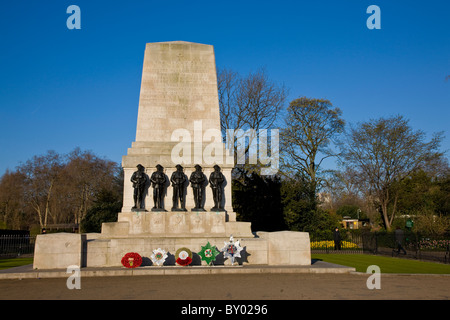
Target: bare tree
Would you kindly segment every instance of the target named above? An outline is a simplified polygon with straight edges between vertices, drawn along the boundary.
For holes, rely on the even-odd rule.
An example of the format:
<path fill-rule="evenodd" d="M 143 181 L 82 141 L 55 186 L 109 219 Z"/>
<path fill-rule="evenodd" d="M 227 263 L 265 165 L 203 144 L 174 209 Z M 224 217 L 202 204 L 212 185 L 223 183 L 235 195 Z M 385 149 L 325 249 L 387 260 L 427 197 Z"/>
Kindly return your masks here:
<path fill-rule="evenodd" d="M 322 180 L 320 173 L 321 165 L 325 159 L 336 155 L 330 147 L 337 135 L 343 132 L 345 123 L 341 117 L 342 111 L 338 108 L 331 108 L 333 107 L 330 101 L 323 99 L 313 99 L 302 97 L 291 102 L 288 108 L 285 120 L 285 127 L 281 133 L 281 142 L 282 164 L 285 172 L 291 175 L 300 174 L 309 183 L 311 190 L 311 196 L 315 197 L 318 188 Z"/>
<path fill-rule="evenodd" d="M 351 199 L 355 199 L 359 198 L 360 194 L 359 184 L 356 178 L 356 172 L 350 168 L 345 168 L 345 171 L 335 170 L 329 170 L 323 182 L 322 191 L 331 199 L 329 204 L 330 208 L 335 209 L 336 204 L 338 205 L 344 200 Z"/>
<path fill-rule="evenodd" d="M 51 200 L 54 194 L 54 188 L 57 183 L 58 178 L 63 166 L 62 157 L 54 151 L 49 151 L 44 156 L 35 156 L 30 160 L 18 167 L 18 172 L 24 176 L 24 199 L 33 209 L 37 215 L 41 228 L 46 227 L 48 219 L 51 214 L 50 209 Z"/>
<path fill-rule="evenodd" d="M 270 129 L 274 128 L 284 105 L 287 94 L 287 89 L 283 86 L 278 85 L 270 80 L 265 71 L 261 69 L 244 77 L 231 70 L 225 69 L 218 72 L 218 80 L 219 102 L 221 118 L 221 127 L 224 138 L 226 137 L 226 130 L 230 129 L 234 130 L 234 134 L 232 143 L 236 166 L 235 167 L 237 175 L 245 174 L 254 171 L 258 171 L 262 164 L 260 162 L 250 161 L 244 165 L 238 162 L 238 149 L 244 150 L 244 154 L 248 157 L 251 150 L 252 143 L 258 139 L 257 135 L 260 129 Z M 242 135 L 244 135 L 249 139 L 247 143 Z M 244 141 L 245 146 L 239 141 Z"/>
<path fill-rule="evenodd" d="M 66 182 L 65 187 L 64 194 L 72 214 L 73 223 L 80 223 L 90 207 L 91 207 L 96 196 L 101 190 L 108 190 L 112 188 L 113 182 L 117 168 L 117 163 L 97 157 L 96 155 L 89 151 L 82 151 L 77 148 L 68 154 L 68 162 L 61 174 L 61 175 Z"/>
<path fill-rule="evenodd" d="M 20 230 L 24 224 L 30 220 L 29 211 L 24 200 L 24 183 L 25 177 L 20 173 L 7 170 L 0 180 L 0 215 L 1 219 L 0 222 L 3 222 L 4 227 Z"/>
<path fill-rule="evenodd" d="M 223 131 L 227 129 L 246 129 L 251 128 L 257 130 L 261 128 L 272 128 L 279 116 L 280 112 L 283 108 L 287 94 L 287 89 L 283 86 L 278 85 L 269 79 L 264 69 L 261 69 L 244 77 L 233 71 L 228 69 L 223 69 L 218 72 L 218 80 L 219 102 L 221 118 L 221 126 Z"/>
<path fill-rule="evenodd" d="M 375 200 L 386 228 L 389 231 L 396 213 L 398 193 L 393 187 L 394 183 L 400 182 L 416 170 L 428 163 L 433 159 L 443 156 L 438 150 L 443 137 L 441 132 L 434 135 L 430 142 L 425 142 L 425 133 L 419 130 L 415 131 L 409 126 L 407 119 L 400 115 L 395 117 L 377 119 L 362 123 L 350 129 L 341 145 L 342 156 L 340 160 L 344 166 L 352 168 L 357 172 L 358 179 L 364 183 L 370 196 Z"/>

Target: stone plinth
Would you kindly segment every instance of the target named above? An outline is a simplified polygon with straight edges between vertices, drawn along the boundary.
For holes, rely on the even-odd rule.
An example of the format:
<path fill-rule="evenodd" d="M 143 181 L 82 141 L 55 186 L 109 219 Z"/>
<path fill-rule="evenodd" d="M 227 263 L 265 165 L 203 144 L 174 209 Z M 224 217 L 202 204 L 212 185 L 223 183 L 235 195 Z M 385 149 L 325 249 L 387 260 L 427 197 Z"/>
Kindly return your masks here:
<path fill-rule="evenodd" d="M 137 252 L 148 262 L 154 249 L 160 248 L 169 253 L 169 257 L 165 265 L 174 265 L 173 256 L 178 248 L 185 247 L 189 248 L 194 254 L 193 265 L 206 265 L 200 259 L 197 254 L 207 242 L 216 246 L 220 251 L 224 246 L 224 242 L 230 240 L 226 237 L 211 236 L 207 237 L 150 237 L 142 236 L 110 238 L 106 239 L 101 237 L 87 241 L 87 266 L 92 267 L 111 266 L 120 266 L 120 260 L 127 252 Z M 244 249 L 237 261 L 239 264 L 262 265 L 277 265 L 281 266 L 286 265 L 311 265 L 311 257 L 309 249 L 309 233 L 282 231 L 284 232 L 262 233 L 257 233 L 260 238 L 238 237 L 234 237 L 235 241 L 239 240 L 241 245 Z M 224 260 L 221 253 L 217 258 L 215 265 L 230 265 L 231 263 L 229 259 Z"/>
<path fill-rule="evenodd" d="M 176 212 L 152 211 L 139 211 L 137 212 L 123 212 L 119 213 L 118 222 L 103 223 L 102 228 L 102 237 L 118 237 L 143 235 L 147 237 L 202 237 L 209 236 L 222 237 L 226 238 L 231 234 L 244 237 L 253 237 L 251 230 L 251 224 L 247 222 L 227 222 L 227 212 L 204 211 L 184 212 L 180 211 Z"/>
<path fill-rule="evenodd" d="M 83 266 L 85 262 L 83 259 L 83 245 L 85 242 L 86 236 L 81 234 L 63 233 L 56 233 L 54 234 L 38 235 L 36 239 L 33 264 L 33 269 L 51 269 L 66 268 L 71 265 Z"/>
<path fill-rule="evenodd" d="M 311 254 L 309 233 L 305 232 L 281 231 L 279 232 L 259 232 L 257 233 L 260 238 L 267 240 L 268 246 L 267 250 L 271 253 L 268 257 L 268 265 L 309 265 L 311 262 Z"/>
<path fill-rule="evenodd" d="M 128 228 L 128 222 L 119 222 L 115 223 L 103 223 L 103 230 L 107 229 L 113 234 L 69 234 L 65 233 L 42 235 L 37 236 L 33 268 L 38 269 L 65 269 L 71 265 L 77 265 L 83 267 L 106 267 L 121 266 L 121 259 L 127 252 L 138 252 L 148 263 L 153 250 L 161 248 L 170 253 L 166 265 L 175 265 L 173 257 L 177 249 L 181 247 L 188 247 L 194 254 L 194 260 L 193 265 L 206 265 L 200 259 L 197 254 L 208 241 L 220 250 L 229 239 L 229 236 L 215 235 L 206 236 L 199 234 L 195 237 L 191 236 L 167 236 L 131 235 L 127 234 Z M 237 259 L 238 264 L 265 265 L 311 265 L 311 259 L 309 244 L 309 233 L 284 231 L 282 232 L 258 232 L 258 238 L 254 237 L 235 236 L 234 239 L 239 241 L 244 250 L 241 254 L 242 258 Z M 224 259 L 221 253 L 217 258 L 216 265 L 230 265 L 230 259 Z"/>

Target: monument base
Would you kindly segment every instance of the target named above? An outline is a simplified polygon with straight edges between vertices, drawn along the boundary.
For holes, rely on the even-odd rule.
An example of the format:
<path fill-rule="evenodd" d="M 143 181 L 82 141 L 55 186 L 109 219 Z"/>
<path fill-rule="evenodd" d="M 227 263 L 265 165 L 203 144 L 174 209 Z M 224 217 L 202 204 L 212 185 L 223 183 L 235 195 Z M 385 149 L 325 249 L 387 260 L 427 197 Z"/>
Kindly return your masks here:
<path fill-rule="evenodd" d="M 247 222 L 226 221 L 226 212 L 140 212 L 123 212 L 119 214 L 118 222 L 108 223 L 102 223 L 102 233 L 74 234 L 63 233 L 55 234 L 39 235 L 36 240 L 34 264 L 34 269 L 51 269 L 66 268 L 70 265 L 79 265 L 83 267 L 114 267 L 121 266 L 121 259 L 128 252 L 138 252 L 142 257 L 145 265 L 151 265 L 150 257 L 155 249 L 161 248 L 169 253 L 165 265 L 175 265 L 174 255 L 177 249 L 184 247 L 188 248 L 194 253 L 192 265 L 207 265 L 197 254 L 208 242 L 219 250 L 223 248 L 232 234 L 235 241 L 239 241 L 242 248 L 241 258 L 236 258 L 236 262 L 240 264 L 263 265 L 311 265 L 311 259 L 309 234 L 305 232 L 282 231 L 278 232 L 257 232 L 255 236 L 251 231 L 251 224 Z M 222 253 L 216 258 L 215 265 L 230 265 L 231 261 L 224 258 Z"/>
<path fill-rule="evenodd" d="M 67 268 L 70 264 L 82 267 L 94 267 L 121 266 L 121 259 L 127 252 L 139 253 L 147 263 L 154 250 L 160 248 L 171 254 L 172 259 L 166 262 L 174 264 L 173 257 L 178 249 L 185 247 L 195 253 L 208 243 L 222 249 L 232 236 L 243 247 L 242 258 L 237 262 L 261 265 L 311 265 L 309 233 L 297 232 L 261 232 L 254 236 L 248 222 L 237 222 L 232 206 L 232 173 L 235 159 L 222 141 L 214 46 L 180 41 L 147 44 L 144 57 L 136 133 L 136 138 L 122 160 L 124 180 L 123 197 L 123 206 L 117 222 L 103 224 L 101 234 L 57 234 L 39 235 L 36 240 L 34 267 L 40 269 Z M 183 205 L 187 211 L 151 211 L 156 199 L 150 196 L 156 180 L 150 185 L 151 176 L 158 172 L 158 195 L 163 195 L 159 206 L 165 210 L 176 205 L 171 200 L 178 199 L 173 195 L 184 194 Z M 184 182 L 175 189 L 171 178 L 179 169 L 178 165 L 182 165 L 182 170 L 185 176 Z M 146 185 L 137 184 L 140 198 L 139 208 L 148 209 L 131 210 L 136 206 L 134 193 L 137 180 Z M 193 184 L 202 187 L 201 198 L 194 198 Z M 190 211 L 198 205 L 212 211 Z M 203 183 L 199 176 L 199 165 L 205 177 Z M 194 255 L 194 265 L 202 262 Z M 229 260 L 224 259 L 222 254 L 222 264 L 230 264 Z M 190 181 L 194 173 L 196 177 L 196 184 Z M 133 177 L 137 167 L 139 174 Z"/>
<path fill-rule="evenodd" d="M 62 233 L 55 233 L 53 234 L 38 235 L 36 238 L 33 265 L 33 269 L 66 269 L 68 266 L 73 265 L 81 266 L 86 264 L 84 246 L 87 242 L 87 238 L 85 234 Z"/>
<path fill-rule="evenodd" d="M 197 253 L 209 242 L 212 246 L 216 246 L 219 250 L 223 248 L 229 237 L 181 237 L 163 238 L 142 236 L 122 238 L 113 238 L 109 239 L 88 233 L 87 247 L 86 266 L 91 267 L 108 267 L 121 266 L 121 259 L 127 252 L 138 252 L 143 258 L 143 265 L 151 265 L 150 257 L 155 249 L 160 248 L 169 253 L 164 265 L 175 265 L 174 255 L 178 248 L 187 247 L 193 252 L 193 260 L 192 265 L 206 265 L 206 262 L 201 260 Z M 241 254 L 241 258 L 237 258 L 235 263 L 257 265 L 311 265 L 311 260 L 309 238 L 309 234 L 302 232 L 283 231 L 279 232 L 264 232 L 258 233 L 259 238 L 246 238 L 234 237 L 235 241 L 239 240 L 240 246 L 244 248 Z M 213 265 L 231 265 L 231 261 L 223 258 L 223 254 L 219 254 Z"/>
<path fill-rule="evenodd" d="M 229 237 L 230 235 L 244 237 L 253 237 L 251 230 L 251 223 L 247 222 L 235 222 L 235 212 L 229 214 L 224 211 L 173 211 L 169 212 L 153 211 L 141 211 L 137 212 L 121 212 L 119 213 L 117 222 L 105 223 L 102 224 L 102 237 L 119 237 L 143 235 L 147 237 L 202 237 L 206 236 Z"/>

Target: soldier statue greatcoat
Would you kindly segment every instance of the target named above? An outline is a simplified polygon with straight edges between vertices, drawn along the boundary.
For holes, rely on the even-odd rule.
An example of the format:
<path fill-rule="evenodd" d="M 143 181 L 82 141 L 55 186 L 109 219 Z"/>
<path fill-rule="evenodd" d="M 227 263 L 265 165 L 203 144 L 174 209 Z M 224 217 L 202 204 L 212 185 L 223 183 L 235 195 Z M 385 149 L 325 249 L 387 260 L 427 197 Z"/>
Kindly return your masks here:
<path fill-rule="evenodd" d="M 203 172 L 202 173 L 202 168 L 199 164 L 195 165 L 195 170 L 191 175 L 189 179 L 190 182 L 193 189 L 193 194 L 194 198 L 195 208 L 191 209 L 193 211 L 205 211 L 203 207 L 203 202 L 204 196 L 203 198 L 204 183 L 206 182 L 206 178 Z"/>
<path fill-rule="evenodd" d="M 134 200 L 134 205 L 131 210 L 140 210 L 145 209 L 144 200 L 144 196 L 147 185 L 148 179 L 148 177 L 145 172 L 145 168 L 140 164 L 137 165 L 138 170 L 134 172 L 130 180 L 132 182 L 134 190 L 133 198 Z"/>
<path fill-rule="evenodd" d="M 172 200 L 173 202 L 172 211 L 186 211 L 185 204 L 185 193 L 184 193 L 186 178 L 187 178 L 183 171 L 183 167 L 179 164 L 175 167 L 178 169 L 174 172 L 173 172 L 170 180 L 172 184 L 173 188 L 173 195 Z M 178 206 L 178 201 L 180 204 L 181 209 Z"/>
<path fill-rule="evenodd" d="M 223 211 L 224 209 L 222 205 L 222 199 L 223 193 L 222 186 L 225 180 L 225 178 L 221 171 L 221 168 L 217 165 L 214 166 L 214 171 L 210 174 L 209 183 L 212 189 L 213 198 L 214 202 L 214 207 L 210 210 L 215 211 Z"/>
<path fill-rule="evenodd" d="M 162 211 L 164 210 L 163 205 L 164 189 L 166 181 L 166 177 L 162 166 L 158 164 L 156 167 L 157 169 L 151 176 L 150 180 L 152 184 L 153 190 L 153 194 L 154 206 L 151 211 Z"/>

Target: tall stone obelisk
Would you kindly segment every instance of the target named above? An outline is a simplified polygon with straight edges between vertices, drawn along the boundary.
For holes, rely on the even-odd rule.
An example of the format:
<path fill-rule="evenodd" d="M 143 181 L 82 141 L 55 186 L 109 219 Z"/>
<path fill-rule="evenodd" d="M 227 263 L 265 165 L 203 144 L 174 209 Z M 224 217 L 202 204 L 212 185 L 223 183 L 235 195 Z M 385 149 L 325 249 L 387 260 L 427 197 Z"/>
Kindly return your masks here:
<path fill-rule="evenodd" d="M 182 165 L 187 178 L 194 170 L 195 165 L 200 165 L 206 177 L 209 177 L 214 165 L 219 165 L 226 179 L 222 201 L 225 209 L 227 221 L 235 221 L 235 214 L 232 209 L 231 196 L 231 170 L 234 164 L 226 158 L 226 153 L 220 133 L 220 117 L 215 59 L 213 46 L 181 41 L 150 43 L 146 44 L 140 94 L 136 134 L 136 140 L 123 158 L 122 163 L 124 170 L 124 191 L 123 206 L 119 221 L 131 212 L 133 205 L 133 188 L 130 179 L 138 164 L 143 164 L 149 177 L 155 171 L 158 164 L 164 167 L 164 171 L 168 180 L 178 164 Z M 167 183 L 164 195 L 164 209 L 170 211 L 172 204 L 172 187 Z M 211 188 L 206 185 L 204 199 L 204 207 L 207 211 L 214 206 Z M 189 212 L 194 206 L 192 187 L 188 186 L 186 194 L 186 208 Z M 152 188 L 150 185 L 145 201 L 145 209 L 150 210 L 153 206 Z"/>
<path fill-rule="evenodd" d="M 150 43 L 146 45 L 141 85 L 137 125 L 136 136 L 136 143 L 168 143 L 174 129 L 185 128 L 194 134 L 194 121 L 203 120 L 203 130 L 212 129 L 220 130 L 220 119 L 215 59 L 213 46 L 209 45 L 179 41 L 174 42 Z"/>

